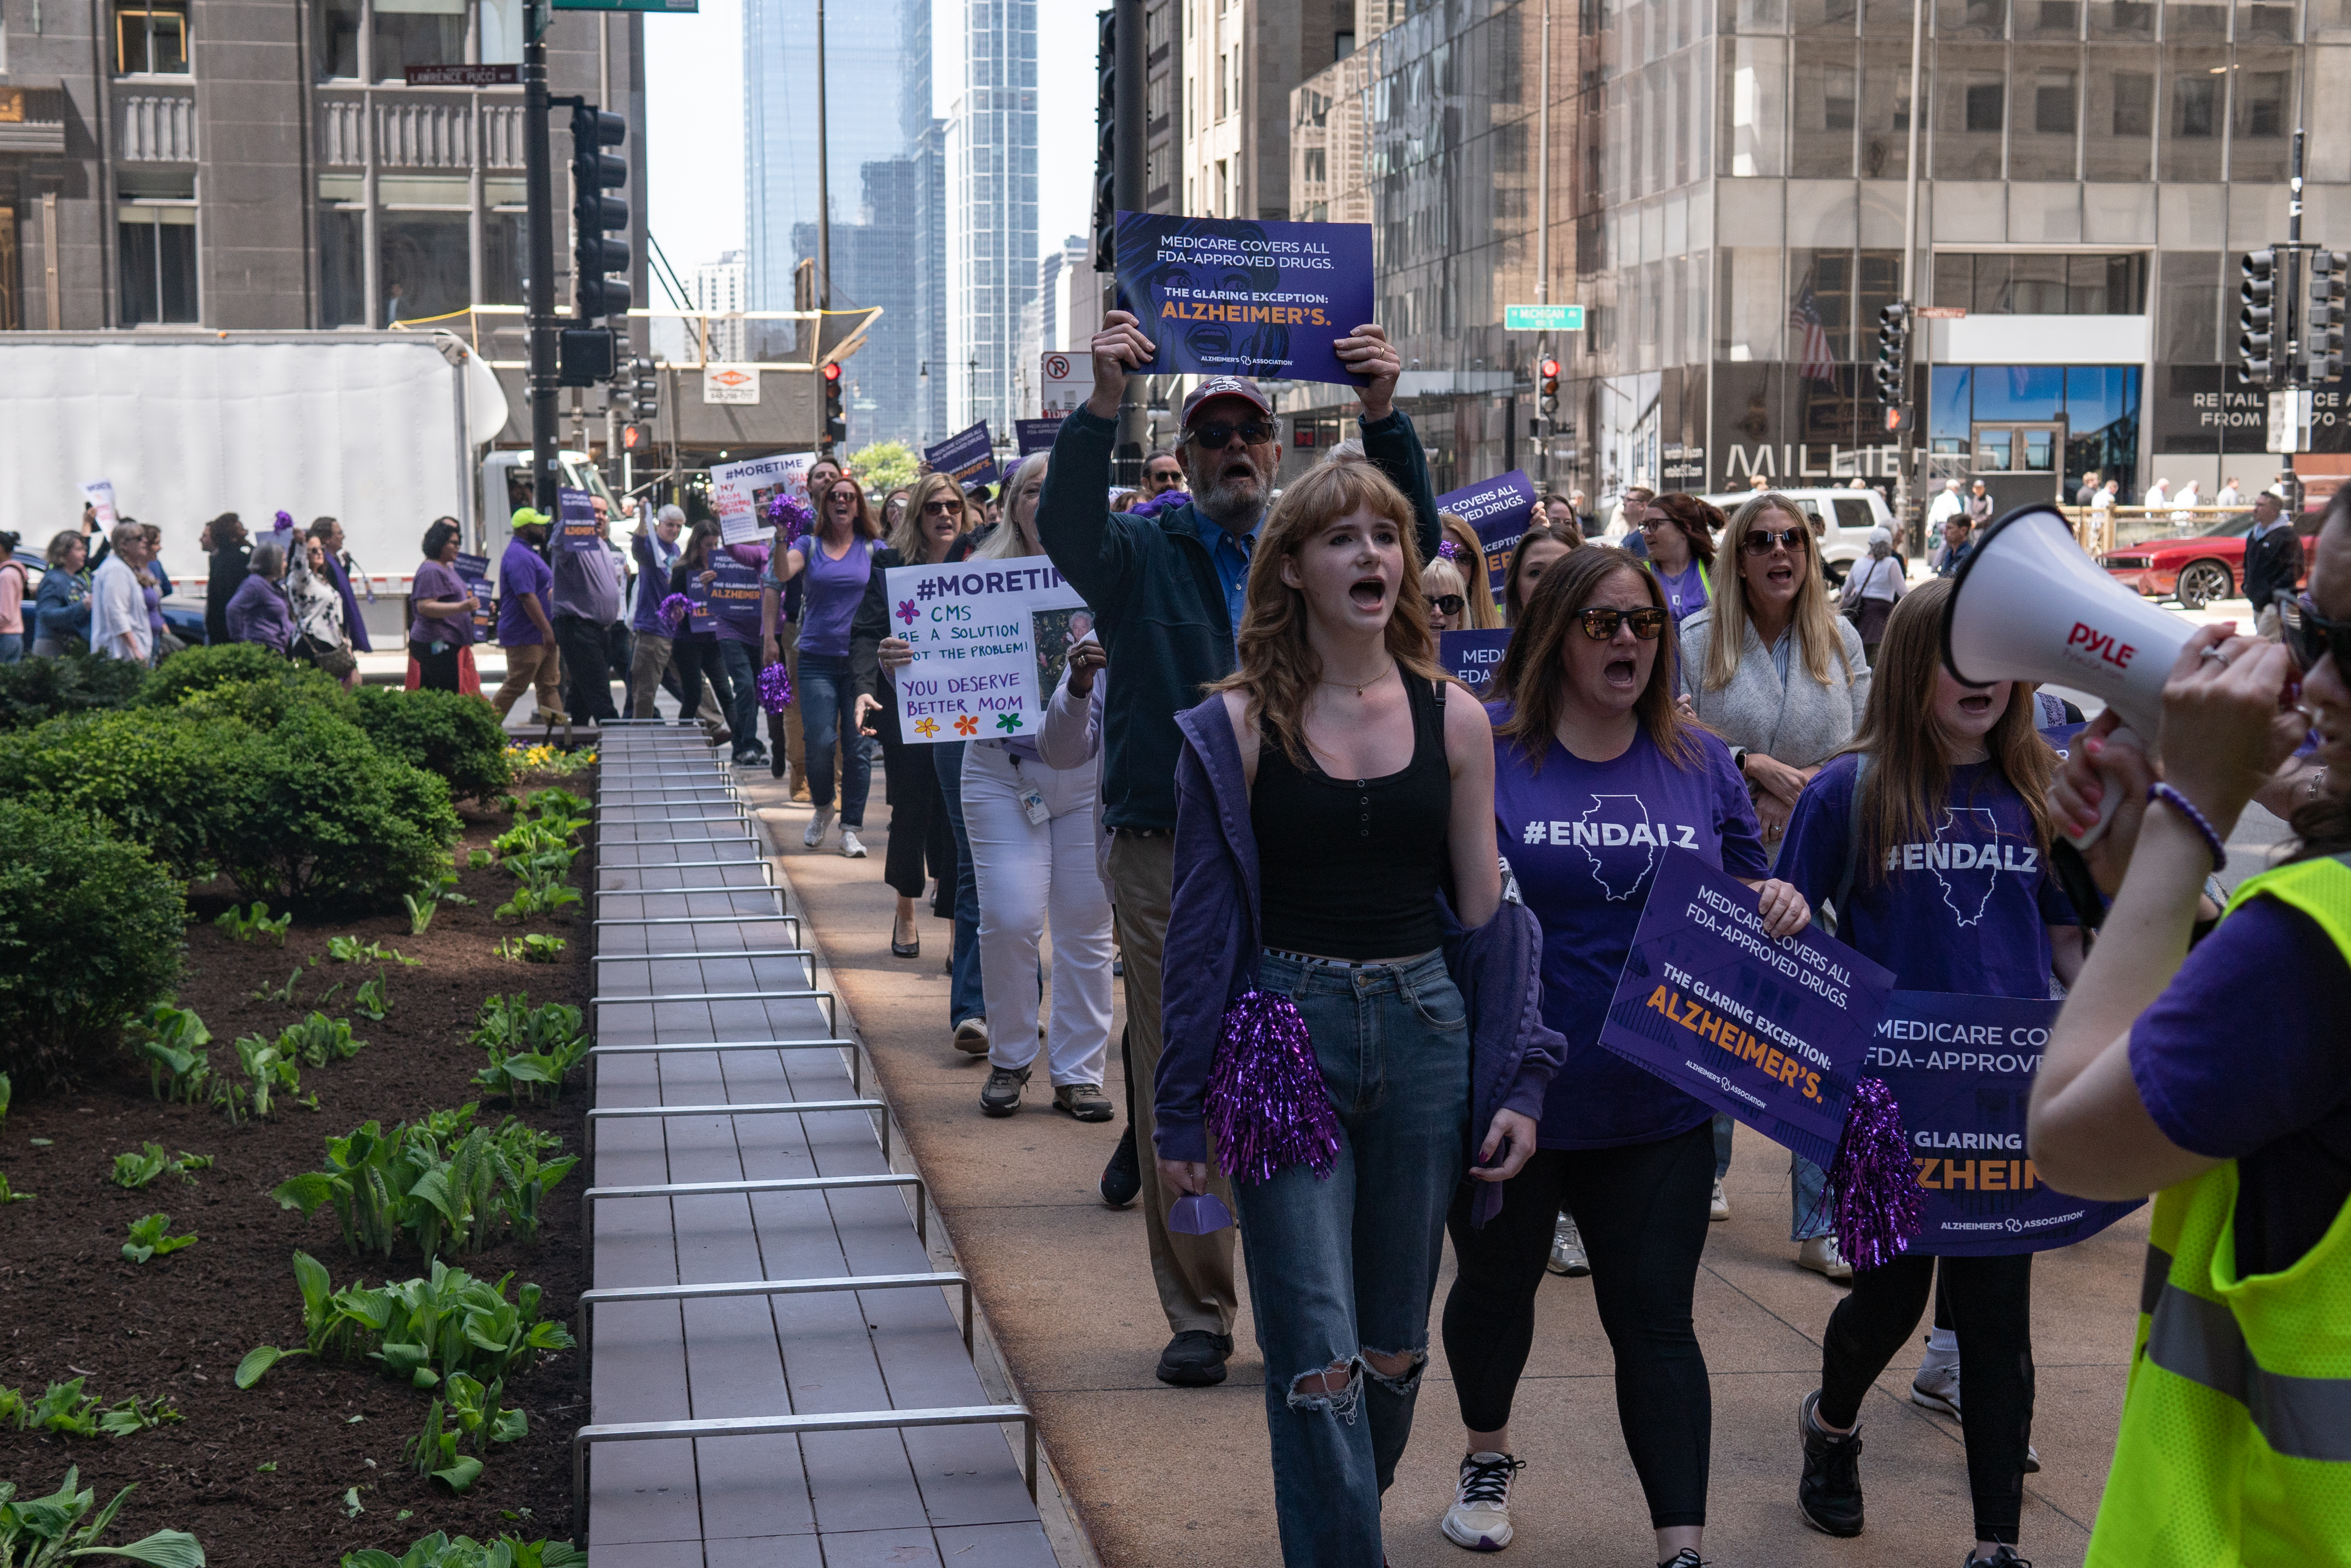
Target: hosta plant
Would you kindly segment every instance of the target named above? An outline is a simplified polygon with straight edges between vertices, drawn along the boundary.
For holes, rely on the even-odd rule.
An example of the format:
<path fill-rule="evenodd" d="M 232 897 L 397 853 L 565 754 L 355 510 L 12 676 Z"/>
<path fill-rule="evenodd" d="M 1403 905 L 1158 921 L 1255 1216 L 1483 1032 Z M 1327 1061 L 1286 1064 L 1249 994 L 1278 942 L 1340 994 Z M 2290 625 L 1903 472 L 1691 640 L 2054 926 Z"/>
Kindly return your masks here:
<path fill-rule="evenodd" d="M 252 1387 L 280 1360 L 296 1355 L 347 1359 L 361 1355 L 377 1362 L 386 1373 L 421 1388 L 443 1387 L 457 1375 L 496 1381 L 530 1366 L 541 1353 L 571 1348 L 575 1342 L 560 1323 L 540 1318 L 540 1287 L 522 1284 L 508 1301 L 511 1273 L 492 1283 L 435 1261 L 431 1274 L 370 1288 L 361 1282 L 335 1292 L 325 1266 L 306 1253 L 296 1252 L 293 1265 L 303 1303 L 306 1343 L 300 1349 L 259 1346 L 244 1356 L 235 1376 L 237 1387 Z"/>
<path fill-rule="evenodd" d="M 206 1048 L 213 1038 L 195 1012 L 160 1003 L 151 1011 L 135 1042 L 136 1051 L 149 1063 L 152 1092 L 160 1099 L 199 1104 L 207 1091 L 210 1071 Z"/>
<path fill-rule="evenodd" d="M 324 1013 L 314 1010 L 302 1021 L 283 1031 L 276 1044 L 279 1055 L 298 1059 L 308 1065 L 320 1068 L 331 1060 L 348 1060 L 366 1046 L 366 1041 L 354 1039 L 348 1021 L 329 1019 Z"/>
<path fill-rule="evenodd" d="M 194 1233 L 175 1237 L 168 1235 L 172 1216 L 158 1211 L 131 1221 L 128 1228 L 130 1239 L 120 1250 L 122 1257 L 134 1263 L 144 1264 L 154 1257 L 165 1255 L 194 1244 L 199 1238 Z"/>
<path fill-rule="evenodd" d="M 0 1568 L 62 1568 L 68 1560 L 89 1556 L 114 1557 L 159 1568 L 205 1568 L 204 1552 L 193 1535 L 176 1530 L 161 1530 L 137 1542 L 113 1548 L 97 1544 L 136 1485 L 125 1487 L 92 1518 L 89 1518 L 95 1501 L 94 1490 L 78 1489 L 78 1468 L 69 1468 L 58 1491 L 47 1497 L 17 1500 L 16 1484 L 0 1480 Z"/>
<path fill-rule="evenodd" d="M 165 1173 L 177 1176 L 184 1182 L 193 1185 L 195 1171 L 211 1168 L 214 1162 L 213 1157 L 196 1155 L 184 1151 L 171 1156 L 161 1144 L 147 1141 L 141 1151 L 118 1154 L 113 1158 L 112 1180 L 117 1186 L 134 1190 L 143 1189 Z"/>
<path fill-rule="evenodd" d="M 307 1218 L 322 1207 L 333 1208 L 350 1250 L 391 1256 L 404 1237 L 428 1260 L 444 1251 L 476 1251 L 502 1228 L 527 1241 L 535 1239 L 542 1199 L 577 1165 L 576 1156 L 541 1161 L 540 1153 L 560 1146 L 554 1135 L 539 1133 L 509 1117 L 496 1130 L 471 1126 L 474 1105 L 384 1130 L 374 1121 L 327 1142 L 327 1168 L 287 1179 L 272 1193 L 283 1207 L 299 1209 Z"/>
<path fill-rule="evenodd" d="M 422 967 L 423 961 L 407 959 L 396 950 L 384 948 L 380 942 L 373 940 L 363 941 L 352 936 L 338 936 L 329 939 L 329 956 L 339 961 L 367 963 L 391 962 L 411 967 Z"/>
<path fill-rule="evenodd" d="M 279 947 L 283 948 L 291 919 L 290 912 L 272 919 L 268 918 L 268 904 L 256 899 L 246 911 L 234 905 L 215 919 L 215 925 L 239 941 L 251 941 L 265 936 L 274 938 Z"/>
<path fill-rule="evenodd" d="M 584 1568 L 588 1555 L 563 1540 L 523 1541 L 517 1537 L 503 1535 L 489 1542 L 478 1542 L 464 1535 L 453 1540 L 437 1531 L 412 1544 L 406 1552 L 397 1557 L 383 1550 L 370 1548 L 345 1554 L 340 1568 Z"/>
<path fill-rule="evenodd" d="M 83 1393 L 86 1377 L 77 1377 L 68 1383 L 50 1383 L 37 1399 L 26 1400 L 18 1389 L 0 1386 L 0 1426 L 73 1437 L 129 1436 L 162 1424 L 178 1424 L 185 1417 L 164 1398 L 143 1402 L 132 1397 L 101 1409 L 99 1397 Z"/>
<path fill-rule="evenodd" d="M 375 978 L 361 984 L 354 995 L 353 1010 L 371 1022 L 381 1022 L 388 1014 L 392 1006 L 382 972 L 380 969 Z"/>
<path fill-rule="evenodd" d="M 590 1044 L 578 1008 L 555 1002 L 530 1009 L 527 992 L 511 996 L 491 995 L 482 1005 L 472 1040 L 486 1051 L 490 1064 L 474 1077 L 475 1085 L 528 1101 L 543 1086 L 559 1096 L 564 1075 L 583 1061 Z"/>

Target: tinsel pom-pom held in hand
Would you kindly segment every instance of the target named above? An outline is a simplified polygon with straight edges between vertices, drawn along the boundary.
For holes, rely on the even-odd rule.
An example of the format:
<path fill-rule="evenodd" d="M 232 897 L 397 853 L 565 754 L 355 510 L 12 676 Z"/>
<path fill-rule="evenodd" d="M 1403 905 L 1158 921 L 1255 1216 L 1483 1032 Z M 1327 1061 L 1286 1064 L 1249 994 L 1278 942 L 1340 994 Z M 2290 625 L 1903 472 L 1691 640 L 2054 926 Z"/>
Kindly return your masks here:
<path fill-rule="evenodd" d="M 778 715 L 793 705 L 795 698 L 794 689 L 787 665 L 779 661 L 764 666 L 757 677 L 758 696 L 762 708 L 767 713 Z"/>
<path fill-rule="evenodd" d="M 769 523 L 778 529 L 778 548 L 788 549 L 813 526 L 813 516 L 807 505 L 781 491 L 769 499 L 767 511 Z"/>
<path fill-rule="evenodd" d="M 1834 1228 L 1842 1257 L 1857 1272 L 1882 1266 L 1901 1254 L 1920 1229 L 1924 1198 L 1907 1146 L 1898 1105 L 1884 1080 L 1872 1077 L 1856 1082 L 1835 1158 L 1827 1174 L 1834 1199 Z"/>
<path fill-rule="evenodd" d="M 684 624 L 692 610 L 693 601 L 684 594 L 671 594 L 662 600 L 658 613 L 663 623 L 674 633 Z"/>
<path fill-rule="evenodd" d="M 1448 561 L 1456 560 L 1461 551 L 1458 541 L 1449 538 L 1441 539 L 1437 547 L 1438 556 Z"/>
<path fill-rule="evenodd" d="M 1213 1139 L 1218 1166 L 1228 1178 L 1262 1182 L 1288 1165 L 1302 1162 L 1327 1178 L 1338 1152 L 1338 1130 L 1303 1017 L 1288 995 L 1252 989 L 1235 998 L 1227 1009 L 1205 1094 L 1206 1125 Z"/>

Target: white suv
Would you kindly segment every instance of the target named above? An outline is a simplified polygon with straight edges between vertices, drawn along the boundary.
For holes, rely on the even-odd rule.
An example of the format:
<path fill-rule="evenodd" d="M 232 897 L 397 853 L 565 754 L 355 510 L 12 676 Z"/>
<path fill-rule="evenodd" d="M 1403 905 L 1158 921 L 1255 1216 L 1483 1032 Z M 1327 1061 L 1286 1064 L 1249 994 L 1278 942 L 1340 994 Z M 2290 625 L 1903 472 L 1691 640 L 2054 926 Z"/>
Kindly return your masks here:
<path fill-rule="evenodd" d="M 1892 531 L 1893 516 L 1881 493 L 1874 489 L 1826 488 L 1780 491 L 1802 510 L 1812 526 L 1826 575 L 1832 583 L 1840 583 L 1849 566 L 1868 556 L 1867 536 L 1872 528 L 1883 526 Z M 1708 494 L 1701 497 L 1729 515 L 1753 496 L 1752 490 Z"/>

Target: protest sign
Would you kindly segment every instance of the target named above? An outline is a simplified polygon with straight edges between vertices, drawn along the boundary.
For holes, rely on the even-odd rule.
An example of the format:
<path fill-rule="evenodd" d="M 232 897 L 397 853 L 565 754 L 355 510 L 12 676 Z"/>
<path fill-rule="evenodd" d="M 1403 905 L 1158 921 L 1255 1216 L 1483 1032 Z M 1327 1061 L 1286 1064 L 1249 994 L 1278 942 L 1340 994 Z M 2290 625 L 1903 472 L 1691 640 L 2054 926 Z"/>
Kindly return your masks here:
<path fill-rule="evenodd" d="M 1038 452 L 1050 451 L 1060 428 L 1061 416 L 1055 415 L 1041 420 L 1016 420 L 1015 426 L 1019 454 L 1023 457 Z"/>
<path fill-rule="evenodd" d="M 1537 493 L 1524 472 L 1513 471 L 1499 477 L 1437 496 L 1437 510 L 1461 517 L 1478 535 L 1483 550 L 1489 593 L 1498 596 L 1503 593 L 1510 556 L 1534 515 Z M 1466 578 L 1475 582 L 1468 563 L 1458 563 Z"/>
<path fill-rule="evenodd" d="M 1371 225 L 1205 218 L 1119 212 L 1116 234 L 1118 307 L 1134 315 L 1156 352 L 1144 373 L 1280 378 L 1360 386 L 1338 358 L 1332 343 L 1375 318 Z"/>
<path fill-rule="evenodd" d="M 570 552 L 605 548 L 594 512 L 592 497 L 588 491 L 559 486 L 557 493 L 557 532 L 560 547 Z"/>
<path fill-rule="evenodd" d="M 94 518 L 97 528 L 102 533 L 109 531 L 119 523 L 113 483 L 109 479 L 84 483 L 80 487 L 86 501 L 94 510 Z"/>
<path fill-rule="evenodd" d="M 1666 851 L 1600 1034 L 1600 1044 L 1824 1168 L 1833 1163 L 1852 1089 L 1894 980 L 1890 972 L 1812 928 L 1779 940 L 1764 934 L 1754 892 L 1684 849 Z M 1595 833 L 1623 834 L 1622 824 L 1591 825 Z"/>
<path fill-rule="evenodd" d="M 2061 1004 L 2055 1002 L 1915 992 L 1892 992 L 1865 1054 L 1864 1072 L 1886 1081 L 1897 1104 L 1925 1198 L 1921 1227 L 1911 1250 L 1940 1255 L 2000 1255 L 2048 1250 L 2092 1236 L 2139 1206 L 2139 1201 L 2097 1202 L 2071 1198 L 2043 1185 L 2025 1147 L 2026 1116 L 2031 1089 Z"/>
<path fill-rule="evenodd" d="M 713 465 L 709 471 L 711 505 L 720 523 L 723 544 L 731 545 L 757 542 L 768 527 L 767 504 L 779 492 L 805 504 L 807 477 L 816 457 L 812 452 L 798 452 Z"/>
<path fill-rule="evenodd" d="M 1063 676 L 1069 647 L 1094 630 L 1094 616 L 1044 556 L 888 569 L 884 587 L 897 631 L 914 646 L 913 662 L 897 672 L 902 740 L 912 745 L 1034 734 L 1042 724 L 1046 704 Z"/>
<path fill-rule="evenodd" d="M 923 450 L 933 472 L 946 473 L 963 487 L 994 483 L 1002 476 L 993 456 L 992 439 L 984 421 Z"/>
<path fill-rule="evenodd" d="M 711 553 L 706 565 L 716 574 L 706 597 L 706 611 L 698 611 L 696 629 L 707 629 L 757 641 L 760 635 L 760 608 L 763 590 L 758 568 L 738 561 L 723 550 Z"/>
<path fill-rule="evenodd" d="M 494 633 L 496 616 L 495 599 L 488 582 L 490 564 L 486 556 L 460 553 L 455 558 L 452 568 L 475 600 L 474 618 L 476 640 L 487 640 Z"/>
<path fill-rule="evenodd" d="M 1439 636 L 1439 661 L 1445 671 L 1464 682 L 1482 700 L 1487 696 L 1487 688 L 1500 668 L 1510 635 L 1509 628 L 1443 631 Z"/>

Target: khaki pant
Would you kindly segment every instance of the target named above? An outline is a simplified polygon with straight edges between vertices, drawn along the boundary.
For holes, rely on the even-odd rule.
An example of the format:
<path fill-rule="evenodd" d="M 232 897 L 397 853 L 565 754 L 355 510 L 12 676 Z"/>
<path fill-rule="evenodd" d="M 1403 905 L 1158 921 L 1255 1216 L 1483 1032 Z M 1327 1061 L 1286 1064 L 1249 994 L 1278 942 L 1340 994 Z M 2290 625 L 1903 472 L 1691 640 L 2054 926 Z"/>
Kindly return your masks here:
<path fill-rule="evenodd" d="M 796 696 L 794 702 L 786 708 L 780 717 L 783 746 L 796 798 L 807 791 L 806 749 L 800 702 Z M 799 684 L 797 639 L 799 628 L 797 624 L 787 621 L 778 626 L 779 649 L 797 693 Z"/>
<path fill-rule="evenodd" d="M 632 695 L 632 719 L 654 720 L 660 717 L 655 705 L 663 676 L 671 663 L 674 639 L 640 631 L 634 638 L 630 686 Z M 708 684 L 705 684 L 699 715 L 713 736 L 726 731 L 726 721 Z"/>
<path fill-rule="evenodd" d="M 1121 833 L 1113 838 L 1109 859 L 1124 973 L 1129 1054 L 1144 1214 L 1155 1281 L 1171 1330 L 1231 1334 L 1238 1304 L 1234 1266 L 1235 1229 L 1205 1235 L 1171 1234 L 1165 1223 L 1174 1198 L 1162 1188 L 1156 1167 L 1153 1093 L 1161 1051 L 1162 962 L 1172 895 L 1173 842 L 1169 836 L 1144 837 Z M 1210 1161 L 1207 1189 L 1231 1209 L 1231 1187 Z"/>
<path fill-rule="evenodd" d="M 503 722 L 526 689 L 534 687 L 539 717 L 563 722 L 568 721 L 559 690 L 560 661 L 558 649 L 552 642 L 502 649 L 507 663 L 507 677 L 492 699 L 493 707 Z"/>

